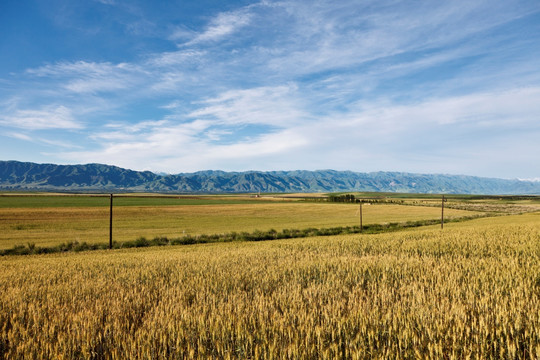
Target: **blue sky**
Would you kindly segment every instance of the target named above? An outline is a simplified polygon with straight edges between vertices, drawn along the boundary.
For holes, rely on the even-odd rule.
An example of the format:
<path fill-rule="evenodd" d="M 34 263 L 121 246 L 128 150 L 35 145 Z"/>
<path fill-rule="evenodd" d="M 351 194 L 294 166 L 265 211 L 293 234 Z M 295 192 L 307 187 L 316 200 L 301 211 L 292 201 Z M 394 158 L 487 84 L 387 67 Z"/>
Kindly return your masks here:
<path fill-rule="evenodd" d="M 460 174 L 507 178 L 540 178 L 540 4 L 538 0 L 419 1 L 361 0 L 347 1 L 239 1 L 35 0 L 3 0 L 0 4 L 0 159 L 64 164 L 103 163 L 134 169 L 173 173 L 218 169 L 226 171 L 316 169 Z"/>

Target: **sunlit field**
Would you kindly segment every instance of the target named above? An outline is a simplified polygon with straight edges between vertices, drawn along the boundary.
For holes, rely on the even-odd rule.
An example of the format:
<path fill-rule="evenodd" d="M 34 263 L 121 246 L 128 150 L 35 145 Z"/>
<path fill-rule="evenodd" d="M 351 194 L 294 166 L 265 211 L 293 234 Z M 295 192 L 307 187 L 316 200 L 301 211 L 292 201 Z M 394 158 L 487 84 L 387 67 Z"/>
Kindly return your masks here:
<path fill-rule="evenodd" d="M 354 204 L 342 204 L 315 202 L 250 200 L 246 197 L 214 197 L 171 199 L 167 198 L 133 198 L 114 198 L 113 221 L 113 237 L 115 241 L 132 241 L 140 237 L 152 238 L 157 236 L 178 237 L 188 235 L 209 234 L 274 229 L 278 231 L 285 229 L 324 228 L 359 225 L 359 206 Z M 0 197 L 0 249 L 10 248 L 16 245 L 34 244 L 40 246 L 51 246 L 68 242 L 105 243 L 109 241 L 109 198 L 98 197 Z M 373 224 L 434 219 L 440 218 L 440 209 L 435 207 L 395 205 L 391 204 L 377 205 L 363 206 L 363 224 Z M 448 219 L 474 215 L 482 213 L 458 209 L 446 209 L 445 215 Z"/>
<path fill-rule="evenodd" d="M 435 226 L 374 235 L 353 235 L 256 242 L 243 242 L 28 256 L 0 257 L 0 358 L 13 359 L 87 358 L 104 359 L 146 358 L 150 359 L 181 358 L 296 359 L 300 358 L 401 359 L 420 358 L 463 359 L 467 358 L 540 359 L 540 214 L 527 214 L 481 219 L 447 225 L 443 230 Z M 354 208 L 342 205 L 332 209 L 343 208 L 354 215 Z"/>

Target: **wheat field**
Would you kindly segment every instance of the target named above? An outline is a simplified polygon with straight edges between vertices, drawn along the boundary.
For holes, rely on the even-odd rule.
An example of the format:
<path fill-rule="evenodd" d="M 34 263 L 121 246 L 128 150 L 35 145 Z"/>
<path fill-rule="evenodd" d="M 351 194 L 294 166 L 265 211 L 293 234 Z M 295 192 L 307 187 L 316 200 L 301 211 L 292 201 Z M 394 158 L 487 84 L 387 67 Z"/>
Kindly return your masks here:
<path fill-rule="evenodd" d="M 300 229 L 312 227 L 318 228 L 359 225 L 359 213 L 358 206 L 350 204 L 310 203 L 272 203 L 226 204 L 198 205 L 118 206 L 114 208 L 113 233 L 115 241 L 131 241 L 141 237 L 153 238 L 157 236 L 178 237 L 186 235 L 215 234 L 237 231 Z M 56 199 L 55 206 L 29 207 L 0 207 L 0 250 L 30 243 L 41 246 L 52 246 L 69 242 L 106 243 L 109 238 L 109 208 L 106 199 L 94 199 L 90 198 L 83 201 L 102 201 L 104 206 L 64 206 Z M 440 209 L 421 206 L 374 205 L 365 207 L 363 212 L 364 224 L 374 224 L 386 222 L 402 222 L 413 220 L 437 219 L 440 215 Z M 455 218 L 480 213 L 456 209 L 447 209 L 446 214 L 447 218 Z M 125 201 L 131 199 L 119 199 Z"/>
<path fill-rule="evenodd" d="M 540 215 L 529 214 L 450 224 L 442 231 L 435 227 L 374 235 L 354 235 L 247 243 L 226 243 L 187 246 L 0 258 L 0 357 L 8 359 L 185 359 L 298 359 L 388 359 L 433 358 L 456 359 L 540 359 Z"/>

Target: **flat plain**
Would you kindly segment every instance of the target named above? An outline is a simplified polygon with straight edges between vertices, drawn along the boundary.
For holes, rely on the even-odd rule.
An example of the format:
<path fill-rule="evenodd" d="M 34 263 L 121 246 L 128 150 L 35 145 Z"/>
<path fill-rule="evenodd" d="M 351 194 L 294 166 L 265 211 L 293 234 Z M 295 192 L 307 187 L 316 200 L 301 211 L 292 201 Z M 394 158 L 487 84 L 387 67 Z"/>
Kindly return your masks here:
<path fill-rule="evenodd" d="M 125 196 L 113 199 L 113 237 L 116 242 L 132 241 L 140 237 L 152 238 L 157 236 L 176 237 L 190 235 L 261 231 L 291 229 L 322 228 L 359 225 L 359 208 L 357 204 L 341 204 L 322 202 L 310 202 L 271 197 L 253 198 L 245 196 L 155 197 Z M 10 248 L 16 245 L 52 246 L 69 242 L 106 243 L 109 238 L 109 198 L 93 196 L 0 196 L 0 249 Z M 389 204 L 363 205 L 363 224 L 374 224 L 436 219 L 440 217 L 440 208 L 425 206 Z M 445 215 L 449 218 L 456 218 L 483 213 L 460 209 L 447 209 Z"/>
<path fill-rule="evenodd" d="M 482 201 L 482 208 L 497 216 L 433 226 L 406 228 L 392 233 L 358 234 L 251 242 L 235 242 L 0 257 L 0 359 L 211 359 L 390 359 L 539 359 L 540 355 L 540 215 L 537 204 L 494 200 Z M 167 200 L 139 198 L 117 203 L 118 229 L 136 227 L 131 237 L 154 225 L 155 231 L 179 231 L 178 223 L 186 218 L 196 231 L 227 231 L 240 228 L 327 226 L 358 220 L 358 205 L 276 200 L 226 199 L 234 203 L 221 203 L 215 198 L 179 204 Z M 72 233 L 74 224 L 88 232 L 108 218 L 106 197 L 100 199 L 103 203 L 84 206 L 84 199 L 72 199 L 70 204 L 39 205 L 25 206 L 1 206 L 2 222 L 11 224 L 1 232 L 52 234 Z M 362 207 L 366 221 L 383 222 L 437 217 L 441 214 L 434 196 L 428 206 L 413 205 L 427 200 L 407 198 L 408 206 L 389 203 Z M 476 208 L 476 203 L 450 202 L 445 212 L 452 216 L 475 213 L 462 208 Z M 499 216 L 525 209 L 529 213 Z M 34 223 L 44 228 L 23 228 Z"/>

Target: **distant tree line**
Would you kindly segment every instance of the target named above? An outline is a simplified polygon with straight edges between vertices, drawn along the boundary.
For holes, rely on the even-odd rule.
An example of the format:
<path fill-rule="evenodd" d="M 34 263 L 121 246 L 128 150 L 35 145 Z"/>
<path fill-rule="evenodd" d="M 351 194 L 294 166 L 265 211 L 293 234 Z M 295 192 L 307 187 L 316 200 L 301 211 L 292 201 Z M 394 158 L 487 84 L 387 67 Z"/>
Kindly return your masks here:
<path fill-rule="evenodd" d="M 346 194 L 342 195 L 331 195 L 328 197 L 328 201 L 333 202 L 347 203 L 351 203 L 360 202 L 360 199 L 356 199 L 356 197 L 352 194 Z"/>
<path fill-rule="evenodd" d="M 327 199 L 329 202 L 350 203 L 360 203 L 360 202 L 364 203 L 375 204 L 404 204 L 404 200 L 382 199 L 365 199 L 357 198 L 352 194 L 345 194 L 343 195 L 329 195 Z"/>

